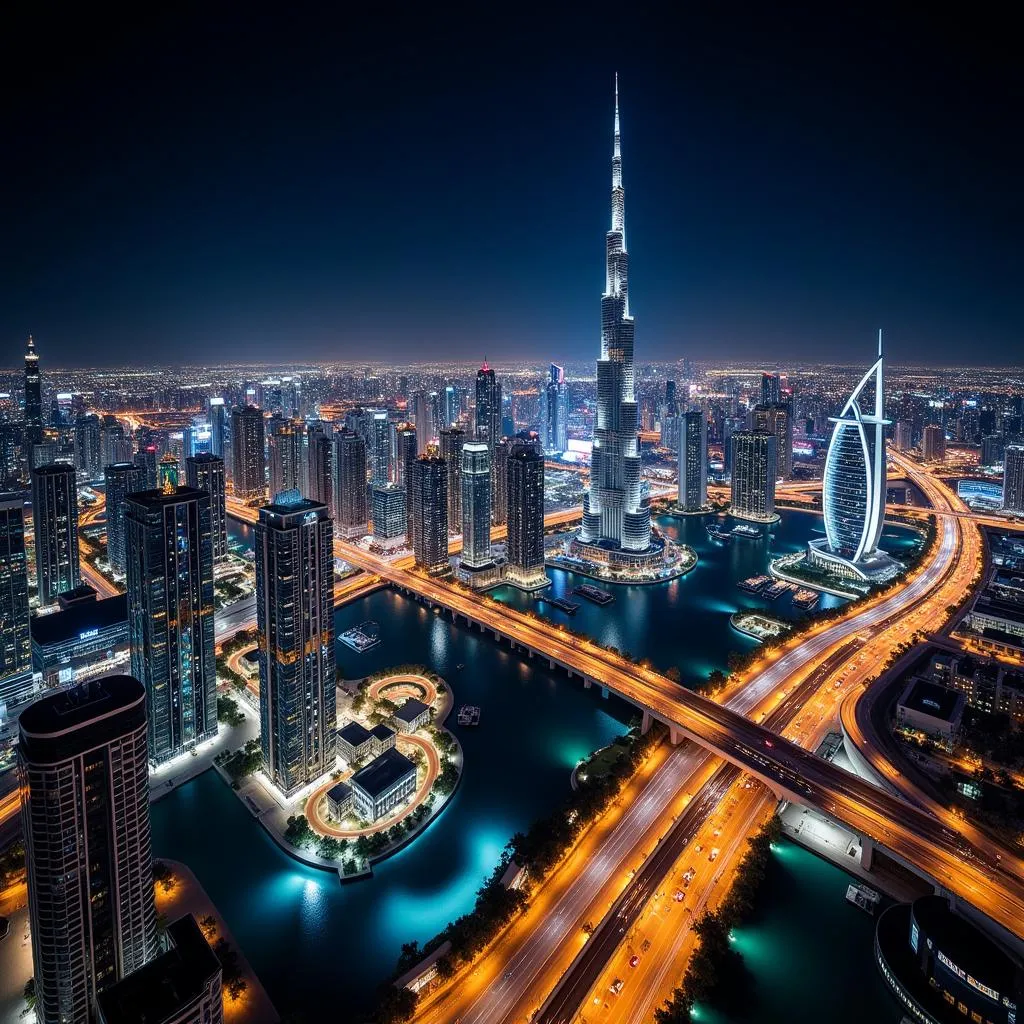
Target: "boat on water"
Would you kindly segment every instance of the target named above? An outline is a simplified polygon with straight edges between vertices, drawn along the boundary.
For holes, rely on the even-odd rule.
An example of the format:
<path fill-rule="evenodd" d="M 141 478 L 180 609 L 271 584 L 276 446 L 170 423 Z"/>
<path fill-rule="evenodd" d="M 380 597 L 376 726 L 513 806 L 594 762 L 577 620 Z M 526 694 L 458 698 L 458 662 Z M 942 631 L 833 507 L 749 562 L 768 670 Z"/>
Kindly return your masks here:
<path fill-rule="evenodd" d="M 758 594 L 767 586 L 771 583 L 771 577 L 767 575 L 759 575 L 742 580 L 737 583 L 737 587 L 746 592 L 754 594 Z"/>
<path fill-rule="evenodd" d="M 853 905 L 869 914 L 874 915 L 880 903 L 881 897 L 878 892 L 863 884 L 849 884 L 846 894 L 846 900 Z"/>
<path fill-rule="evenodd" d="M 590 584 L 582 584 L 573 588 L 573 593 L 578 595 L 599 605 L 606 605 L 611 603 L 615 600 L 614 596 Z"/>
<path fill-rule="evenodd" d="M 538 594 L 534 596 L 534 601 L 539 604 L 544 603 L 548 604 L 568 614 L 574 615 L 581 605 L 577 602 L 573 602 L 563 597 L 553 597 Z"/>
<path fill-rule="evenodd" d="M 457 718 L 458 724 L 462 726 L 476 726 L 480 724 L 481 710 L 479 706 L 468 705 L 464 705 L 459 708 Z"/>
<path fill-rule="evenodd" d="M 761 594 L 769 600 L 775 600 L 791 590 L 791 586 L 789 583 L 782 581 L 776 581 L 763 588 Z"/>
<path fill-rule="evenodd" d="M 759 527 L 744 523 L 734 525 L 731 531 L 733 536 L 755 539 L 763 536 L 763 530 Z"/>
<path fill-rule="evenodd" d="M 820 599 L 820 595 L 815 591 L 808 588 L 801 588 L 793 595 L 792 602 L 796 607 L 805 610 L 809 610 L 815 607 Z"/>
<path fill-rule="evenodd" d="M 712 540 L 721 543 L 728 543 L 732 538 L 732 531 L 718 522 L 706 524 L 705 528 L 708 537 Z"/>

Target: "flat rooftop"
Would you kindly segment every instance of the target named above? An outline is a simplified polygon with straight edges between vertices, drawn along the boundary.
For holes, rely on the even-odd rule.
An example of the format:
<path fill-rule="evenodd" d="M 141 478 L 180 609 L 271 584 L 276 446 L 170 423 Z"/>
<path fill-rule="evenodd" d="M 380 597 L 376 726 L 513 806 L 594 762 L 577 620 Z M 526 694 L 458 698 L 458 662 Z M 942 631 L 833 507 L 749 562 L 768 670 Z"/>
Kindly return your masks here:
<path fill-rule="evenodd" d="M 337 736 L 352 746 L 357 747 L 371 739 L 371 733 L 364 727 L 360 723 L 353 721 L 338 730 Z"/>
<path fill-rule="evenodd" d="M 338 803 L 348 798 L 351 794 L 351 786 L 344 782 L 339 782 L 327 792 L 327 798 L 336 803 Z"/>
<path fill-rule="evenodd" d="M 370 730 L 370 734 L 376 739 L 383 742 L 395 736 L 395 732 L 387 726 L 383 724 L 379 724 Z"/>
<path fill-rule="evenodd" d="M 429 711 L 429 705 L 415 698 L 409 698 L 395 713 L 394 717 L 404 722 L 408 723 L 414 720 L 426 711 Z"/>
<path fill-rule="evenodd" d="M 947 721 L 953 720 L 964 699 L 962 694 L 936 683 L 920 678 L 914 680 L 901 699 L 900 704 L 917 712 Z"/>
<path fill-rule="evenodd" d="M 43 646 L 75 640 L 92 630 L 102 631 L 120 625 L 127 627 L 128 612 L 126 595 L 122 594 L 102 600 L 89 601 L 73 605 L 64 610 L 47 615 L 33 616 L 30 623 L 30 629 L 33 642 Z"/>
<path fill-rule="evenodd" d="M 352 788 L 358 788 L 374 799 L 386 792 L 402 779 L 411 773 L 415 774 L 416 766 L 411 760 L 396 749 L 392 748 L 385 751 L 363 768 L 351 777 Z"/>
<path fill-rule="evenodd" d="M 111 675 L 46 695 L 27 707 L 21 714 L 19 723 L 22 734 L 40 738 L 60 736 L 92 722 L 145 701 L 145 689 L 141 682 L 128 675 Z"/>

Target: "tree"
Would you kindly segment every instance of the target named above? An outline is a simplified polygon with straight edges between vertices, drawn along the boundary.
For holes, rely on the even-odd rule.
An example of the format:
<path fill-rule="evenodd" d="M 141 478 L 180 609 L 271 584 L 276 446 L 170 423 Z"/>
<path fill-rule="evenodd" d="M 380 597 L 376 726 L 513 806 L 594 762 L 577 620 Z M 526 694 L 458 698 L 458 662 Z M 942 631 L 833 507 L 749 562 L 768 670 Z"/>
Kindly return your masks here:
<path fill-rule="evenodd" d="M 23 990 L 23 995 L 27 1003 L 30 1010 L 34 1010 L 36 1003 L 36 986 L 34 976 L 25 983 Z"/>
<path fill-rule="evenodd" d="M 344 851 L 344 847 L 336 837 L 328 836 L 324 836 L 319 839 L 317 850 L 318 855 L 324 859 L 329 860 L 338 860 Z"/>
<path fill-rule="evenodd" d="M 406 988 L 399 988 L 390 983 L 386 983 L 379 991 L 378 1002 L 374 1017 L 379 1024 L 401 1024 L 412 1019 L 417 1003 L 417 994 Z"/>
<path fill-rule="evenodd" d="M 215 917 L 211 914 L 207 914 L 199 919 L 198 923 L 205 938 L 210 942 L 216 934 L 217 928 L 217 922 Z"/>
<path fill-rule="evenodd" d="M 679 667 L 673 665 L 666 670 L 665 675 L 669 680 L 675 682 L 680 682 L 682 677 Z"/>

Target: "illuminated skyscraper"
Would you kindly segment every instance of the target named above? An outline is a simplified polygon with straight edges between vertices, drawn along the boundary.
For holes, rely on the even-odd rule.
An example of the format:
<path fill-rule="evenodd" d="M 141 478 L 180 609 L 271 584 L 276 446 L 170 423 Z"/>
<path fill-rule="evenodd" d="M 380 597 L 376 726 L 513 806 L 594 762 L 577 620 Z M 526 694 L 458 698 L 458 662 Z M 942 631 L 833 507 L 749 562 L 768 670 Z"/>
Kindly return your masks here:
<path fill-rule="evenodd" d="M 1024 445 L 1018 444 L 1006 445 L 1004 456 L 1003 505 L 1006 511 L 1019 515 L 1024 515 Z"/>
<path fill-rule="evenodd" d="M 90 482 L 97 480 L 101 475 L 103 462 L 102 458 L 100 420 L 96 414 L 80 415 L 76 420 L 74 430 L 75 466 L 81 478 Z"/>
<path fill-rule="evenodd" d="M 226 415 L 224 399 L 218 396 L 210 399 L 209 414 L 211 437 L 211 443 L 210 447 L 211 453 L 224 458 L 226 454 L 225 449 L 225 427 Z"/>
<path fill-rule="evenodd" d="M 24 418 L 25 422 L 25 442 L 29 446 L 42 440 L 44 424 L 42 408 L 41 379 L 39 360 L 33 337 L 29 335 L 25 360 L 24 382 L 25 400 Z"/>
<path fill-rule="evenodd" d="M 386 549 L 397 547 L 406 539 L 407 520 L 406 513 L 406 491 L 404 487 L 396 484 L 374 485 L 371 489 L 371 505 L 374 545 Z"/>
<path fill-rule="evenodd" d="M 0 498 L 0 704 L 12 705 L 27 699 L 33 693 L 33 680 L 24 513 L 24 502 L 20 495 L 2 494 Z"/>
<path fill-rule="evenodd" d="M 411 491 L 413 503 L 412 523 L 413 527 L 412 545 L 417 567 L 432 576 L 445 575 L 450 571 L 448 552 L 447 486 L 447 472 L 444 460 L 437 455 L 425 454 L 414 461 L 412 468 Z"/>
<path fill-rule="evenodd" d="M 232 412 L 232 477 L 234 496 L 244 501 L 261 500 L 266 496 L 266 475 L 264 445 L 264 420 L 262 410 L 254 406 L 236 407 Z"/>
<path fill-rule="evenodd" d="M 761 399 L 760 404 L 765 405 L 777 404 L 782 402 L 781 380 L 779 375 L 763 373 L 761 383 Z"/>
<path fill-rule="evenodd" d="M 930 424 L 924 428 L 922 439 L 922 455 L 925 462 L 944 462 L 946 454 L 946 446 L 945 431 L 940 425 Z"/>
<path fill-rule="evenodd" d="M 510 446 L 506 439 L 501 439 L 491 448 L 491 486 L 492 524 L 497 525 L 506 525 L 508 517 L 508 482 L 507 471 Z"/>
<path fill-rule="evenodd" d="M 303 495 L 311 500 L 325 504 L 333 519 L 333 484 L 332 480 L 333 448 L 333 430 L 330 423 L 318 421 L 306 424 L 304 443 L 303 469 L 300 489 Z"/>
<path fill-rule="evenodd" d="M 145 485 L 143 489 L 152 490 L 157 486 L 157 449 L 155 445 L 150 444 L 138 450 L 134 457 L 134 463 L 145 473 Z"/>
<path fill-rule="evenodd" d="M 258 645 L 260 673 L 260 732 L 264 772 L 285 795 L 290 795 L 335 767 L 336 699 L 333 580 L 333 532 L 327 506 L 304 498 L 294 491 L 261 508 L 255 531 Z"/>
<path fill-rule="evenodd" d="M 881 331 L 878 332 L 878 358 L 864 375 L 837 417 L 830 419 L 834 426 L 825 461 L 822 494 L 826 539 L 811 541 L 808 546 L 808 561 L 844 577 L 877 580 L 890 578 L 901 566 L 877 547 L 883 530 L 887 485 L 884 428 L 891 422 L 884 418 L 884 366 Z M 861 407 L 862 393 L 873 382 L 873 410 L 863 411 Z"/>
<path fill-rule="evenodd" d="M 347 539 L 366 535 L 368 527 L 366 453 L 366 445 L 359 435 L 349 429 L 343 429 L 334 435 L 334 496 L 333 503 L 334 515 L 338 536 Z"/>
<path fill-rule="evenodd" d="M 210 496 L 210 527 L 214 562 L 222 561 L 228 554 L 226 523 L 225 471 L 223 459 L 213 454 L 199 454 L 186 459 L 186 480 L 188 487 L 202 491 Z"/>
<path fill-rule="evenodd" d="M 91 1024 L 96 994 L 148 963 L 158 950 L 151 844 L 145 689 L 138 680 L 125 676 L 110 676 L 41 697 L 22 712 L 19 722 L 19 761 L 36 1001 L 35 1016 L 41 1024 Z"/>
<path fill-rule="evenodd" d="M 125 519 L 129 637 L 132 674 L 145 684 L 147 699 L 150 759 L 158 764 L 192 748 L 217 734 L 213 564 L 210 497 L 206 492 L 189 487 L 177 488 L 168 481 L 162 490 L 143 491 L 127 496 Z"/>
<path fill-rule="evenodd" d="M 464 443 L 462 450 L 461 487 L 462 491 L 462 544 L 461 567 L 472 572 L 492 565 L 490 542 L 491 518 L 491 479 L 490 450 L 484 441 Z"/>
<path fill-rule="evenodd" d="M 101 422 L 101 466 L 105 467 L 109 465 L 131 461 L 132 455 L 131 439 L 127 435 L 123 423 L 114 416 L 110 415 L 104 415 Z"/>
<path fill-rule="evenodd" d="M 462 486 L 461 482 L 463 459 L 463 446 L 466 442 L 466 434 L 464 430 L 452 427 L 441 431 L 440 438 L 440 453 L 446 464 L 447 471 L 448 513 L 449 528 L 460 529 L 462 522 Z"/>
<path fill-rule="evenodd" d="M 508 526 L 506 549 L 507 559 L 506 581 L 522 589 L 533 590 L 548 586 L 550 582 L 545 574 L 544 521 L 544 458 L 532 444 L 514 444 L 507 460 Z"/>
<path fill-rule="evenodd" d="M 406 536 L 411 545 L 413 537 L 413 504 L 411 487 L 413 470 L 413 466 L 419 453 L 416 428 L 408 423 L 399 427 L 397 434 L 398 449 L 396 460 L 396 482 L 406 489 L 406 513 L 407 519 Z"/>
<path fill-rule="evenodd" d="M 775 492 L 777 457 L 775 435 L 761 431 L 736 431 L 731 438 L 731 502 L 730 513 L 736 517 L 763 522 L 774 521 L 777 517 L 775 511 Z"/>
<path fill-rule="evenodd" d="M 417 391 L 413 397 L 413 404 L 417 443 L 417 455 L 423 455 L 428 447 L 435 439 L 437 435 L 437 426 L 434 414 L 434 406 L 431 400 L 431 394 L 426 391 Z"/>
<path fill-rule="evenodd" d="M 369 420 L 369 434 L 368 451 L 370 459 L 370 484 L 383 484 L 389 482 L 390 476 L 391 450 L 390 445 L 390 426 L 386 410 L 380 409 L 368 410 Z"/>
<path fill-rule="evenodd" d="M 788 480 L 792 476 L 793 456 L 793 435 L 792 406 L 787 403 L 779 402 L 771 404 L 759 404 L 751 411 L 750 422 L 752 430 L 772 433 L 776 438 L 776 448 L 777 464 L 776 475 L 778 479 Z"/>
<path fill-rule="evenodd" d="M 561 454 L 568 449 L 568 399 L 563 367 L 551 363 L 547 383 L 545 387 L 545 395 L 544 452 L 550 454 Z"/>
<path fill-rule="evenodd" d="M 630 310 L 628 288 L 628 256 L 625 231 L 617 81 L 616 90 L 612 167 L 611 226 L 606 237 L 606 280 L 601 302 L 601 351 L 597 366 L 597 413 L 592 454 L 590 484 L 583 503 L 583 523 L 578 535 L 578 544 L 592 549 L 579 553 L 614 561 L 621 552 L 622 561 L 636 564 L 635 556 L 651 549 L 651 516 L 648 497 L 642 485 L 634 363 L 634 319 Z"/>
<path fill-rule="evenodd" d="M 677 506 L 680 511 L 693 512 L 707 508 L 707 484 L 708 470 L 707 447 L 707 418 L 703 410 L 690 410 L 679 417 L 680 433 L 678 444 L 678 487 Z"/>
<path fill-rule="evenodd" d="M 475 390 L 476 399 L 475 422 L 475 440 L 486 442 L 492 450 L 502 436 L 501 426 L 502 412 L 501 383 L 497 381 L 494 370 L 488 366 L 486 360 L 477 372 Z"/>
<path fill-rule="evenodd" d="M 74 467 L 62 464 L 48 464 L 33 470 L 33 517 L 38 600 L 40 607 L 47 607 L 55 602 L 59 594 L 79 586 L 78 508 L 76 480 Z"/>
<path fill-rule="evenodd" d="M 270 431 L 268 441 L 270 472 L 270 494 L 272 503 L 278 494 L 299 489 L 300 477 L 302 434 L 299 425 L 293 421 L 274 416 L 269 422 Z"/>
<path fill-rule="evenodd" d="M 109 564 L 116 573 L 124 574 L 126 570 L 126 555 L 124 521 L 127 495 L 147 489 L 145 469 L 131 462 L 119 462 L 105 467 L 104 473 L 105 481 L 107 549 Z"/>

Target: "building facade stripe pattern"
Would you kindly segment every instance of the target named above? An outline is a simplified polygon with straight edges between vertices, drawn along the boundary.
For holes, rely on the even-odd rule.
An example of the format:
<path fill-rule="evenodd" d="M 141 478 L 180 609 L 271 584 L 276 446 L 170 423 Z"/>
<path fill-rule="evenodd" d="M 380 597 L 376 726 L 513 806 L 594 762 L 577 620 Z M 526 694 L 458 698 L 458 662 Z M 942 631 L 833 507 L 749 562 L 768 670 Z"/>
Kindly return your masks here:
<path fill-rule="evenodd" d="M 601 300 L 601 351 L 597 366 L 597 405 L 589 489 L 584 498 L 582 527 L 578 539 L 632 552 L 645 552 L 651 545 L 651 512 L 642 484 L 634 362 L 634 319 L 630 311 L 628 288 L 628 255 L 625 230 L 617 80 L 616 76 L 611 199 L 611 227 L 606 236 L 606 285 Z"/>

